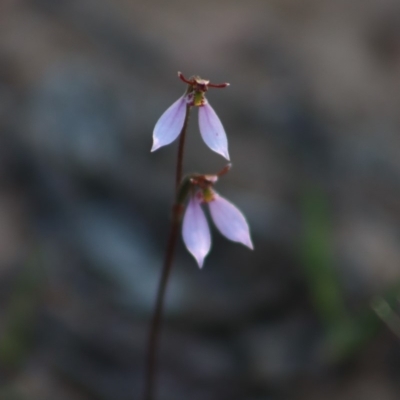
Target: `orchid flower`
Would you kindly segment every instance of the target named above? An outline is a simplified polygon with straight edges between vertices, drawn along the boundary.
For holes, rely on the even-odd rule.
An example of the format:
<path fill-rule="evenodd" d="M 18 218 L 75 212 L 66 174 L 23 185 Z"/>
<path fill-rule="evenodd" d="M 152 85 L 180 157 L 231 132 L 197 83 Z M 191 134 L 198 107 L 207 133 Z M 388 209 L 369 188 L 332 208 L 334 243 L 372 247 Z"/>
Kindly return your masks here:
<path fill-rule="evenodd" d="M 201 135 L 204 141 L 209 148 L 229 160 L 228 145 L 226 134 L 222 124 L 219 118 L 205 97 L 205 93 L 209 87 L 216 88 L 223 88 L 230 85 L 228 83 L 218 84 L 213 84 L 209 81 L 196 76 L 186 79 L 182 73 L 178 72 L 179 79 L 188 84 L 185 94 L 181 97 L 166 110 L 159 119 L 156 124 L 153 133 L 153 141 L 152 152 L 162 147 L 171 143 L 178 137 L 181 132 L 185 122 L 186 115 L 190 107 L 194 106 L 199 108 L 199 126 Z"/>
<path fill-rule="evenodd" d="M 182 228 L 183 239 L 187 249 L 195 258 L 200 268 L 202 268 L 204 260 L 208 253 L 211 247 L 211 239 L 210 230 L 203 210 L 202 209 L 202 204 L 208 204 L 211 216 L 218 230 L 227 238 L 232 241 L 241 243 L 253 250 L 253 247 L 248 224 L 244 216 L 237 207 L 214 191 L 212 186 L 218 180 L 218 175 L 204 175 L 195 177 L 190 179 L 191 186 L 189 195 L 189 199 L 183 219 Z"/>

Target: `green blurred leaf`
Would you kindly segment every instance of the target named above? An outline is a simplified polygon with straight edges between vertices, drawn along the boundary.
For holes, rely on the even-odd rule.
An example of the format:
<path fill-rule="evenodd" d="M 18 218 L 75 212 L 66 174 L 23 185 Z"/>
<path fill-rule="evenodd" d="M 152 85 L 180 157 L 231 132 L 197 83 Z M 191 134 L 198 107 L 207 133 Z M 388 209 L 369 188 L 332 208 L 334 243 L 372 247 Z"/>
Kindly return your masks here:
<path fill-rule="evenodd" d="M 347 313 L 340 284 L 334 267 L 334 263 L 331 246 L 331 231 L 330 214 L 326 195 L 318 187 L 308 189 L 303 197 L 302 202 L 303 230 L 301 252 L 302 263 L 304 267 L 312 297 L 315 307 L 325 325 L 329 329 L 335 327 L 339 321 L 347 321 L 349 317 Z"/>
<path fill-rule="evenodd" d="M 37 314 L 37 309 L 40 301 L 43 283 L 43 274 L 40 267 L 39 256 L 37 253 L 27 261 L 20 273 L 13 289 L 13 293 L 6 312 L 5 327 L 0 340 L 0 362 L 3 367 L 8 368 L 15 368 L 19 367 L 25 358 L 31 346 L 33 332 L 34 332 Z"/>

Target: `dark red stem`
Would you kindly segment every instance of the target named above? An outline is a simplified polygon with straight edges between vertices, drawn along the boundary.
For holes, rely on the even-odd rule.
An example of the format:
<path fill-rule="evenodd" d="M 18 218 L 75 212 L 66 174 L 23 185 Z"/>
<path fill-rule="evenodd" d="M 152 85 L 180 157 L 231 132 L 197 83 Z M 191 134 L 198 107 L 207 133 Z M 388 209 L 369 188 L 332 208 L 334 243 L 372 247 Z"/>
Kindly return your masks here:
<path fill-rule="evenodd" d="M 177 239 L 179 232 L 181 209 L 182 206 L 174 206 L 171 226 L 169 236 L 162 273 L 159 284 L 154 312 L 151 323 L 150 333 L 148 338 L 147 361 L 145 376 L 145 389 L 144 400 L 154 400 L 157 357 L 157 353 L 160 329 L 164 306 L 164 302 L 167 285 L 173 263 Z"/>
<path fill-rule="evenodd" d="M 191 106 L 187 104 L 186 109 L 186 114 L 179 140 L 177 160 L 176 173 L 175 185 L 176 193 L 177 193 L 182 180 L 183 170 L 184 147 L 185 145 L 186 132 L 189 118 Z"/>
<path fill-rule="evenodd" d="M 154 400 L 156 375 L 157 355 L 158 344 L 164 306 L 165 297 L 167 285 L 172 268 L 181 219 L 184 207 L 176 201 L 172 209 L 172 220 L 165 255 L 163 267 L 157 293 L 156 302 L 154 312 L 152 317 L 148 339 L 147 355 L 146 362 L 145 377 L 144 400 Z M 186 110 L 186 114 L 179 141 L 177 160 L 176 177 L 176 196 L 178 193 L 179 187 L 182 180 L 183 168 L 184 145 L 190 110 L 189 104 Z"/>

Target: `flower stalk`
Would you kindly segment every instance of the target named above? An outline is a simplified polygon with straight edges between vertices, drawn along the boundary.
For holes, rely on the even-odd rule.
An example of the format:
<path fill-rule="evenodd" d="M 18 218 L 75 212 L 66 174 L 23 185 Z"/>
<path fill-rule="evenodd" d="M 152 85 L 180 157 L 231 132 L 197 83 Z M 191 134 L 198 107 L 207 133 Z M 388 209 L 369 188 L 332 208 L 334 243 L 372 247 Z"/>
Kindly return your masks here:
<path fill-rule="evenodd" d="M 177 162 L 176 171 L 176 177 L 175 181 L 176 193 L 178 193 L 179 187 L 181 183 L 182 180 L 183 170 L 184 148 L 185 144 L 186 134 L 191 107 L 188 103 L 186 106 L 186 112 L 184 122 L 180 136 L 178 148 Z"/>
<path fill-rule="evenodd" d="M 191 107 L 187 103 L 185 117 L 179 140 L 177 159 L 175 182 L 176 193 L 174 204 L 172 208 L 172 216 L 170 230 L 166 248 L 164 262 L 158 287 L 156 301 L 154 311 L 151 322 L 148 340 L 146 365 L 145 374 L 145 379 L 144 400 L 153 400 L 155 387 L 157 354 L 160 329 L 162 320 L 166 290 L 170 274 L 172 269 L 176 246 L 181 221 L 184 209 L 185 196 L 179 196 L 179 189 L 182 181 L 184 153 L 186 134 Z"/>
<path fill-rule="evenodd" d="M 159 282 L 154 313 L 151 322 L 148 340 L 146 365 L 145 374 L 145 379 L 144 400 L 153 400 L 154 398 L 156 374 L 156 364 L 160 330 L 162 319 L 164 306 L 164 302 L 168 280 L 172 269 L 178 235 L 179 234 L 180 222 L 183 210 L 183 206 L 180 204 L 175 204 L 173 207 L 172 218 L 170 230 L 161 277 Z"/>

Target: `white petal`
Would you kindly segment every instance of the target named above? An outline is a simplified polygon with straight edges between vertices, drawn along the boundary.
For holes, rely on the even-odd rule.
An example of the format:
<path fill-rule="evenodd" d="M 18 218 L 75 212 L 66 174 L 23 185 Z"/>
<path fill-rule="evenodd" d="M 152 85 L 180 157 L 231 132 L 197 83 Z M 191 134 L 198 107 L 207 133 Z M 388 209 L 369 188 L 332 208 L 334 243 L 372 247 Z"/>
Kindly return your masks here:
<path fill-rule="evenodd" d="M 184 242 L 188 250 L 196 259 L 200 268 L 202 267 L 204 259 L 208 253 L 211 247 L 211 239 L 210 232 L 207 221 L 198 199 L 194 196 L 189 200 L 183 220 L 182 231 Z"/>
<path fill-rule="evenodd" d="M 210 212 L 214 222 L 217 227 L 222 234 L 229 239 L 236 242 L 240 242 L 251 249 L 254 249 L 250 235 L 249 227 L 243 214 L 231 203 L 217 194 L 215 194 L 215 199 L 208 203 L 210 208 Z"/>
<path fill-rule="evenodd" d="M 222 124 L 219 118 L 211 106 L 207 103 L 203 106 L 199 107 L 199 124 L 200 132 L 204 141 L 208 146 L 212 150 L 229 160 L 228 145 L 226 134 Z"/>
<path fill-rule="evenodd" d="M 153 145 L 151 150 L 152 152 L 163 146 L 167 145 L 173 142 L 179 135 L 182 129 L 184 123 L 186 112 L 186 101 L 184 96 L 183 96 L 170 106 L 162 115 L 157 122 L 154 129 L 153 134 Z"/>

